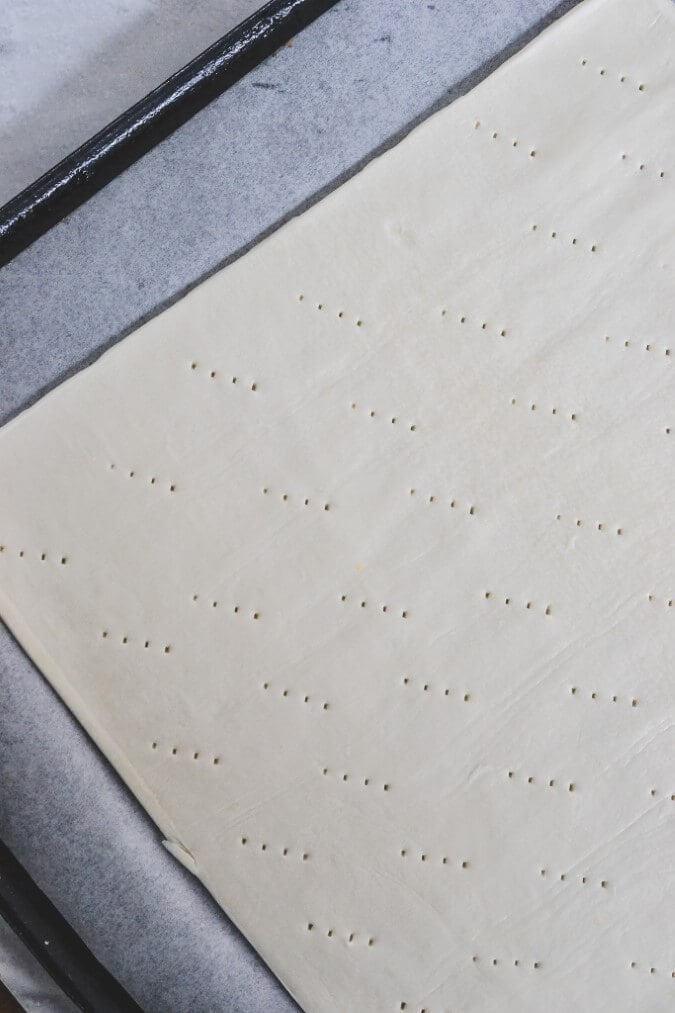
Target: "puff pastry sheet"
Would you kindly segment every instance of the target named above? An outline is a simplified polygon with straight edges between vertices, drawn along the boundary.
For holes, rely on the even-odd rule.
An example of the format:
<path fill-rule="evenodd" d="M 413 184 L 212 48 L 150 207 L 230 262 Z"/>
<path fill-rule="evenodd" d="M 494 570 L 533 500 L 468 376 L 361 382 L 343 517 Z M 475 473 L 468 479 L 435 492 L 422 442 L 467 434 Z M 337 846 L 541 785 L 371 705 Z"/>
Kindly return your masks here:
<path fill-rule="evenodd" d="M 0 432 L 0 610 L 3 618 L 160 827 L 173 853 L 199 877 L 308 1013 L 659 1011 L 675 1003 L 675 684 L 675 546 L 672 505 L 675 488 L 675 136 L 675 6 L 668 0 L 587 0 L 469 94 L 434 116 L 350 181 L 148 323 Z"/>

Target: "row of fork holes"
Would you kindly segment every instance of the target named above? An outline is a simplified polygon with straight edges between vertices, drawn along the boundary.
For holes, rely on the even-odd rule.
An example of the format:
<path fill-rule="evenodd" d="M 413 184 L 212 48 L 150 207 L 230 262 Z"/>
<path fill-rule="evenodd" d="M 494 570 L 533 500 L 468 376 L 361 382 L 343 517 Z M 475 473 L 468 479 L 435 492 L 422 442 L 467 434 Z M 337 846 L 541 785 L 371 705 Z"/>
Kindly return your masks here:
<path fill-rule="evenodd" d="M 375 409 L 370 408 L 364 410 L 368 418 L 375 418 L 379 416 Z M 394 416 L 389 416 L 389 420 L 390 424 L 395 425 L 401 421 L 398 416 L 392 415 Z M 417 432 L 417 425 L 414 423 L 406 423 L 407 427 L 410 432 Z M 356 411 L 359 407 L 356 402 L 352 401 L 350 405 L 351 410 Z"/>
<path fill-rule="evenodd" d="M 559 873 L 558 879 L 562 882 L 573 882 L 574 878 L 567 873 Z M 578 881 L 583 885 L 589 885 L 590 881 L 588 876 L 584 875 L 578 876 Z M 541 878 L 545 878 L 549 876 L 549 870 L 545 868 L 541 868 L 539 871 L 539 875 Z M 608 889 L 610 884 L 607 880 L 600 880 L 598 885 L 603 889 Z"/>
<path fill-rule="evenodd" d="M 645 163 L 639 163 L 638 168 L 640 172 L 645 172 L 648 168 Z M 629 161 L 629 155 L 625 152 L 621 154 L 621 161 Z M 664 170 L 659 170 L 658 177 L 660 179 L 664 179 L 666 174 Z"/>
<path fill-rule="evenodd" d="M 509 967 L 509 962 L 496 958 L 492 958 L 489 962 L 491 966 L 496 967 L 502 964 Z M 512 961 L 512 966 L 516 967 L 527 966 L 519 959 L 517 958 Z M 542 966 L 540 961 L 533 961 L 530 966 L 537 971 Z M 473 963 L 479 963 L 481 960 L 480 956 L 475 955 L 471 958 Z"/>
<path fill-rule="evenodd" d="M 447 505 L 452 509 L 460 508 L 456 499 L 452 498 L 448 500 L 440 498 L 434 494 L 428 494 L 428 495 L 418 497 L 422 500 L 426 500 L 430 504 L 447 502 Z M 472 504 L 465 509 L 469 516 L 474 516 L 476 512 L 476 507 Z M 419 494 L 415 488 L 409 488 L 408 493 L 411 496 L 415 496 Z"/>
<path fill-rule="evenodd" d="M 668 608 L 672 608 L 675 604 L 675 600 L 671 598 L 665 599 L 659 599 L 652 593 L 648 593 L 647 600 L 651 603 L 660 603 L 664 604 Z"/>
<path fill-rule="evenodd" d="M 405 686 L 413 686 L 414 684 L 412 678 L 408 676 L 404 676 L 401 683 Z M 432 693 L 434 690 L 429 682 L 422 684 L 422 691 L 426 693 Z M 452 691 L 446 687 L 439 691 L 446 697 L 450 697 Z M 465 692 L 462 697 L 464 703 L 471 701 L 471 693 Z"/>
<path fill-rule="evenodd" d="M 554 777 L 540 782 L 549 788 L 561 787 Z M 525 782 L 531 786 L 539 783 L 534 775 L 527 775 L 526 777 L 523 775 Z M 513 781 L 518 779 L 516 772 L 510 769 L 507 773 L 507 778 Z M 576 791 L 576 784 L 573 782 L 567 782 L 566 789 L 570 793 Z"/>
<path fill-rule="evenodd" d="M 210 369 L 208 372 L 208 379 L 215 380 L 220 375 L 216 369 Z M 190 365 L 191 371 L 196 371 L 199 367 L 199 363 L 195 361 L 191 361 Z M 230 379 L 231 384 L 235 385 L 240 382 L 239 377 L 232 375 Z M 251 383 L 249 388 L 252 392 L 256 392 L 258 388 L 258 384 L 255 382 Z"/>
<path fill-rule="evenodd" d="M 27 556 L 25 549 L 18 549 L 17 554 L 18 558 L 26 560 Z M 60 565 L 66 565 L 69 560 L 67 556 L 60 556 L 59 561 Z M 43 562 L 48 560 L 48 554 L 42 551 L 39 555 L 39 559 Z M 4 544 L 0 544 L 0 553 L 5 553 L 9 548 Z"/>
<path fill-rule="evenodd" d="M 389 605 L 385 604 L 379 605 L 379 611 L 386 614 L 392 611 Z M 399 612 L 399 618 L 406 619 L 409 615 L 409 611 L 405 609 Z M 368 602 L 362 599 L 358 603 L 360 608 L 364 609 L 368 607 Z M 341 603 L 345 603 L 349 600 L 347 594 L 342 594 L 339 599 Z"/>
<path fill-rule="evenodd" d="M 217 609 L 221 607 L 221 602 L 217 599 L 211 599 L 208 603 L 212 609 Z M 240 605 L 236 604 L 230 607 L 231 612 L 236 615 L 243 614 Z M 259 620 L 262 614 L 258 611 L 254 611 L 250 613 L 250 617 L 254 620 Z M 199 593 L 193 593 L 192 598 L 193 603 L 198 603 L 201 599 Z"/>
<path fill-rule="evenodd" d="M 320 312 L 333 313 L 337 319 L 344 320 L 346 319 L 345 311 L 341 309 L 335 310 L 331 310 L 322 302 L 317 302 L 315 305 L 316 310 Z M 354 321 L 356 327 L 362 327 L 364 322 L 361 318 L 356 318 Z M 306 297 L 302 293 L 297 296 L 299 302 L 304 302 Z"/>
<path fill-rule="evenodd" d="M 568 241 L 570 245 L 576 248 L 581 248 L 582 244 L 577 236 L 561 236 L 557 229 L 553 229 L 549 234 L 551 239 L 555 240 L 560 238 L 564 241 Z M 598 243 L 592 243 L 588 246 L 588 250 L 594 254 L 598 251 Z M 536 233 L 539 229 L 539 223 L 531 223 L 531 231 Z"/>
<path fill-rule="evenodd" d="M 597 691 L 591 691 L 587 693 L 588 698 L 594 701 L 604 699 Z M 581 699 L 582 691 L 578 686 L 570 687 L 570 694 Z M 635 709 L 638 705 L 638 699 L 633 697 L 634 698 L 630 698 L 630 706 Z M 619 697 L 615 694 L 607 698 L 613 703 L 619 703 Z"/>
<path fill-rule="evenodd" d="M 535 610 L 535 604 L 530 600 L 521 603 L 526 610 Z M 545 606 L 539 606 L 539 608 L 543 608 L 544 615 L 548 616 L 552 615 L 552 607 L 550 604 Z M 495 594 L 491 591 L 484 591 L 484 598 L 487 600 L 492 600 L 496 598 Z M 506 606 L 510 606 L 514 600 L 508 596 L 503 599 L 503 604 Z"/>
<path fill-rule="evenodd" d="M 194 761 L 205 759 L 204 755 L 198 750 L 184 750 L 187 756 Z M 174 745 L 168 749 L 168 755 L 175 757 L 181 754 L 181 750 L 178 745 Z M 218 755 L 211 756 L 211 763 L 215 766 L 219 765 L 221 761 Z M 155 739 L 151 744 L 151 749 L 156 752 L 159 748 L 159 742 Z"/>
<path fill-rule="evenodd" d="M 630 339 L 624 339 L 620 344 L 624 349 L 628 349 L 632 347 L 636 347 L 636 343 L 631 341 Z M 651 352 L 655 350 L 652 343 L 645 343 L 643 347 L 644 352 Z M 671 357 L 671 347 L 667 347 L 663 349 L 665 357 Z M 609 335 L 605 335 L 604 338 L 605 343 L 610 343 L 613 338 Z"/>
<path fill-rule="evenodd" d="M 462 314 L 457 317 L 458 322 L 463 325 L 469 323 L 469 318 L 466 314 Z M 485 332 L 492 329 L 488 323 L 489 322 L 482 320 L 479 325 L 481 331 Z M 508 332 L 504 327 L 498 329 L 495 328 L 496 333 L 501 337 L 506 337 Z M 447 308 L 441 308 L 440 313 L 441 317 L 446 317 L 448 313 Z"/>
<path fill-rule="evenodd" d="M 424 852 L 420 852 L 417 856 L 418 860 L 422 863 L 429 863 L 430 859 L 428 853 Z M 403 858 L 414 857 L 409 849 L 403 848 L 399 852 L 400 857 Z M 452 864 L 447 856 L 443 856 L 438 860 L 438 864 L 446 866 Z M 470 863 L 468 859 L 463 859 L 458 864 L 461 869 L 465 870 L 470 867 Z"/>
<path fill-rule="evenodd" d="M 359 935 L 356 931 L 352 931 L 344 935 L 345 941 L 351 944 L 357 941 Z M 335 939 L 340 938 L 333 928 L 327 928 L 325 931 L 325 936 L 330 939 Z M 306 929 L 308 932 L 321 931 L 313 922 L 307 922 Z M 375 945 L 376 941 L 374 937 L 367 937 L 365 941 L 368 946 L 371 947 Z"/>
<path fill-rule="evenodd" d="M 279 691 L 282 698 L 288 698 L 292 695 L 290 689 L 286 688 L 280 691 Z M 300 694 L 303 703 L 308 705 L 311 701 L 311 698 L 309 694 Z M 270 682 L 266 681 L 262 683 L 262 689 L 266 691 L 271 688 Z M 325 711 L 329 710 L 330 704 L 327 702 L 322 702 L 321 709 Z"/>
<path fill-rule="evenodd" d="M 631 961 L 629 967 L 633 970 L 641 970 L 640 965 L 635 961 Z M 658 969 L 654 966 L 649 966 L 648 971 L 651 975 L 655 975 L 658 973 Z M 675 978 L 675 970 L 671 970 L 671 978 Z"/>
<path fill-rule="evenodd" d="M 131 469 L 126 472 L 128 479 L 133 479 L 138 476 L 135 469 Z M 148 478 L 148 485 L 155 486 L 159 483 L 155 475 Z M 168 484 L 168 491 L 172 493 L 176 491 L 176 484 L 172 482 Z M 116 470 L 117 466 L 114 462 L 110 462 L 109 467 L 110 470 Z"/>
<path fill-rule="evenodd" d="M 119 642 L 125 646 L 135 641 L 126 634 L 121 636 Z M 101 633 L 101 638 L 108 641 L 111 637 L 110 630 L 104 629 Z M 171 654 L 172 648 L 170 644 L 163 645 L 163 654 Z M 148 649 L 152 647 L 152 642 L 146 639 L 143 642 L 144 649 Z"/>
<path fill-rule="evenodd" d="M 616 82 L 622 84 L 634 84 L 634 85 L 640 93 L 645 91 L 645 87 L 644 83 L 633 83 L 625 73 L 619 73 L 616 78 Z M 599 76 L 603 78 L 610 78 L 606 67 L 601 65 L 596 68 Z M 581 57 L 579 61 L 580 66 L 590 68 L 590 61 L 585 57 Z"/>
<path fill-rule="evenodd" d="M 373 786 L 373 781 L 368 777 L 358 778 L 348 773 L 343 773 L 341 774 L 336 774 L 339 780 L 345 783 L 349 782 L 349 781 L 362 784 L 365 787 Z M 387 792 L 391 790 L 391 786 L 388 782 L 380 785 L 383 791 Z M 322 770 L 323 776 L 328 776 L 331 772 L 326 766 Z"/>
<path fill-rule="evenodd" d="M 603 522 L 595 522 L 594 527 L 597 532 L 601 532 L 613 531 L 616 535 L 621 536 L 623 533 L 623 528 L 619 527 L 614 528 L 610 525 Z M 574 526 L 580 528 L 585 524 L 581 519 L 577 518 L 574 521 Z M 562 514 L 556 514 L 556 521 L 562 521 Z"/>
<path fill-rule="evenodd" d="M 269 848 L 267 842 L 261 842 L 257 847 L 251 842 L 247 836 L 242 836 L 240 839 L 240 844 L 244 847 L 251 846 L 252 850 L 258 850 L 263 853 L 272 853 L 272 849 Z M 291 854 L 291 849 L 285 846 L 278 850 L 282 857 L 289 857 Z M 307 852 L 302 852 L 301 857 L 302 861 L 307 862 L 310 858 L 310 854 Z"/>
<path fill-rule="evenodd" d="M 568 417 L 571 422 L 576 422 L 578 417 L 576 412 L 570 412 Z M 528 406 L 530 411 L 532 412 L 536 411 L 538 407 L 535 402 L 530 402 Z M 555 405 L 550 410 L 551 414 L 556 416 L 562 413 L 560 411 Z M 512 406 L 516 406 L 518 404 L 518 400 L 516 397 L 512 397 L 510 402 Z"/>
<path fill-rule="evenodd" d="M 494 968 L 501 966 L 512 966 L 516 968 L 530 967 L 534 970 L 539 970 L 542 965 L 541 961 L 537 961 L 529 962 L 516 958 L 512 960 L 506 960 L 494 957 L 485 962 L 490 966 Z M 407 1001 L 400 1001 L 399 1010 L 412 1012 L 410 1005 Z M 473 955 L 471 959 L 473 964 L 477 964 L 481 963 L 481 957 L 478 955 Z M 430 1013 L 427 1007 L 421 1007 L 418 1013 Z"/>
<path fill-rule="evenodd" d="M 516 149 L 520 147 L 520 141 L 516 138 L 512 138 L 510 142 L 512 148 Z M 500 140 L 500 134 L 497 130 L 491 132 L 491 139 L 495 141 Z M 530 148 L 528 152 L 530 158 L 534 158 L 537 154 L 537 148 Z M 481 121 L 477 119 L 474 123 L 474 129 L 477 130 L 481 128 Z"/>
<path fill-rule="evenodd" d="M 282 502 L 290 502 L 293 498 L 287 493 L 283 493 L 278 495 Z M 310 499 L 307 497 L 299 497 L 304 507 L 310 506 Z M 331 508 L 331 504 L 327 502 L 323 502 L 323 511 L 328 512 Z M 266 496 L 270 494 L 271 491 L 269 487 L 262 487 L 262 494 Z"/>

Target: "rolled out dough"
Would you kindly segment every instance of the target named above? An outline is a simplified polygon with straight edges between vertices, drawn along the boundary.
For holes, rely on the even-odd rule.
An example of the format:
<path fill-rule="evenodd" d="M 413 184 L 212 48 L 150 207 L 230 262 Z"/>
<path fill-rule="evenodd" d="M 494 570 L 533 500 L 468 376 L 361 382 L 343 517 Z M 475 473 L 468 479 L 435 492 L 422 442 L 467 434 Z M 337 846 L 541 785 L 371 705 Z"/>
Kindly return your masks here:
<path fill-rule="evenodd" d="M 674 386 L 675 9 L 669 0 L 588 0 L 467 96 L 436 115 L 337 191 L 144 326 L 0 432 L 0 613 L 160 827 L 173 853 L 199 877 L 309 1013 L 661 1011 L 675 1003 L 675 693 Z"/>

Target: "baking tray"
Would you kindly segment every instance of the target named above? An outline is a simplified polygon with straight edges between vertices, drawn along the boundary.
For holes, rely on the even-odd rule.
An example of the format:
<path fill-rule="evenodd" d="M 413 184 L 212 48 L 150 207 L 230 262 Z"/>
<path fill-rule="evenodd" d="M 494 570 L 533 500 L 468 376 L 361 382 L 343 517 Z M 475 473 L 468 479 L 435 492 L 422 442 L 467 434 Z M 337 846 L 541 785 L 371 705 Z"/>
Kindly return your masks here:
<path fill-rule="evenodd" d="M 0 268 L 6 264 L 232 85 L 339 0 L 271 0 L 239 24 L 0 208 Z M 127 1013 L 140 1009 L 89 950 L 0 839 L 0 913 L 66 995 L 83 1011 Z M 0 993 L 0 1009 L 5 1000 Z"/>
<path fill-rule="evenodd" d="M 321 14 L 336 4 L 339 0 L 271 0 L 225 35 L 0 208 L 0 269 L 12 259 L 175 130 L 211 101 L 230 87 Z"/>
<path fill-rule="evenodd" d="M 0 914 L 65 994 L 83 1011 L 94 1010 L 98 1013 L 139 1013 L 140 1008 L 97 960 L 4 844 L 0 840 Z M 12 1009 L 0 990 L 0 1011 Z"/>

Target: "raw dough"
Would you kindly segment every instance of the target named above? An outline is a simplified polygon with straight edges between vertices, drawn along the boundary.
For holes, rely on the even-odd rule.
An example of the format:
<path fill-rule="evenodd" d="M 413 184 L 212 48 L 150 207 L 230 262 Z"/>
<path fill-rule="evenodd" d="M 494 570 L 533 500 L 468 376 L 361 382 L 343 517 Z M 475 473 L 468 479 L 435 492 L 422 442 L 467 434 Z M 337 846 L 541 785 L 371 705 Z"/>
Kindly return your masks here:
<path fill-rule="evenodd" d="M 674 718 L 675 550 L 671 512 L 675 451 L 673 266 L 675 9 L 669 0 L 588 0 L 470 94 L 436 115 L 340 189 L 150 322 L 13 422 L 0 433 L 0 609 L 2 616 L 164 832 L 172 852 L 201 879 L 309 1013 L 669 1010 L 675 1000 L 674 900 L 675 824 Z"/>

